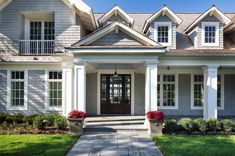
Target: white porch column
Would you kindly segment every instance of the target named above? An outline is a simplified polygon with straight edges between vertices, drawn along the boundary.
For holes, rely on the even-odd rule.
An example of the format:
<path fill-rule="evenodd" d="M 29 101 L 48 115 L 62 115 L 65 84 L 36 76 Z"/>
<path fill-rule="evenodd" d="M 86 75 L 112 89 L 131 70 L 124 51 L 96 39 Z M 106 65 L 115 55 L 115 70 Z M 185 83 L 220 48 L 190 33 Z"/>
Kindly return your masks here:
<path fill-rule="evenodd" d="M 204 119 L 207 120 L 211 118 L 217 118 L 217 72 L 218 66 L 207 66 L 203 68 L 204 70 Z"/>
<path fill-rule="evenodd" d="M 83 111 L 86 112 L 86 63 L 84 62 L 82 62 L 76 65 L 75 66 L 75 108 L 79 110 L 79 111 Z"/>
<path fill-rule="evenodd" d="M 69 112 L 73 109 L 72 95 L 73 91 L 72 93 L 73 83 L 73 69 L 70 67 L 67 67 L 63 68 L 63 99 L 62 97 L 63 101 L 63 113 L 66 117 L 67 116 Z"/>
<path fill-rule="evenodd" d="M 146 66 L 145 79 L 145 112 L 147 113 L 149 111 L 156 111 L 157 109 L 157 72 L 158 74 L 157 64 L 158 62 L 156 58 L 156 61 L 146 62 Z"/>

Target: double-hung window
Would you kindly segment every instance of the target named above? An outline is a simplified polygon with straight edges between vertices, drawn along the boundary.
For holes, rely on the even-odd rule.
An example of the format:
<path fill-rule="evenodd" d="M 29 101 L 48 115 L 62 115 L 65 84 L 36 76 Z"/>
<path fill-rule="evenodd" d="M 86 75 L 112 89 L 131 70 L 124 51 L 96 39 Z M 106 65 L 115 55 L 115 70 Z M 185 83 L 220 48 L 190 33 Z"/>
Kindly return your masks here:
<path fill-rule="evenodd" d="M 203 109 L 204 101 L 204 76 L 201 74 L 193 74 L 191 80 L 192 78 L 192 109 Z M 223 108 L 223 99 L 222 95 L 223 91 L 223 85 L 222 81 L 223 75 L 218 75 L 217 80 L 217 107 L 221 109 Z"/>
<path fill-rule="evenodd" d="M 170 22 L 155 22 L 155 31 L 154 36 L 156 37 L 154 37 L 157 42 L 163 44 L 161 45 L 170 46 L 172 43 L 172 23 Z"/>
<path fill-rule="evenodd" d="M 158 102 L 157 104 L 160 109 L 176 109 L 178 108 L 177 91 L 177 86 L 178 80 L 177 75 L 169 74 L 159 74 L 158 77 L 157 94 Z"/>
<path fill-rule="evenodd" d="M 49 108 L 54 108 L 52 107 L 61 108 L 62 106 L 62 71 L 50 71 L 49 74 L 49 101 L 48 99 L 49 104 Z"/>
<path fill-rule="evenodd" d="M 202 22 L 202 45 L 205 46 L 218 46 L 219 44 L 219 23 L 217 22 Z"/>
<path fill-rule="evenodd" d="M 9 71 L 9 87 L 10 89 L 9 94 L 9 98 L 8 109 L 11 110 L 26 110 L 27 108 L 27 99 L 24 98 L 27 97 L 27 82 L 26 80 L 27 76 L 27 72 L 23 71 Z"/>

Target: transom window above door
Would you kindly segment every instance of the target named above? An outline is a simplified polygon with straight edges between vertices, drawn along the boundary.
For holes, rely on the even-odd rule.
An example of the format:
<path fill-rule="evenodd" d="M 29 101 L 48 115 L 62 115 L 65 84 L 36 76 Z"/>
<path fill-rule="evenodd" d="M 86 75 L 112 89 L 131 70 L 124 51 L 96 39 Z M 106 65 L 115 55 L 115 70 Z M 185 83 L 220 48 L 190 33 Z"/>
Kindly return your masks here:
<path fill-rule="evenodd" d="M 170 22 L 155 22 L 155 26 L 154 35 L 155 40 L 159 43 L 166 46 L 170 46 L 172 43 L 172 23 Z"/>

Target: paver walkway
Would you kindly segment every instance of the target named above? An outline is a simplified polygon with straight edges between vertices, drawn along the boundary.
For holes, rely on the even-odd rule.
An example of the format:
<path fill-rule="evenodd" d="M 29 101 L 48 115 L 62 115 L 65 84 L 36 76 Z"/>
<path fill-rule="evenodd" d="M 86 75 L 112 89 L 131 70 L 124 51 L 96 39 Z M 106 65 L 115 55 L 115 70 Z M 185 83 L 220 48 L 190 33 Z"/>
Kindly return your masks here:
<path fill-rule="evenodd" d="M 162 156 L 162 153 L 160 151 L 151 140 L 148 134 L 144 132 L 123 132 L 113 133 L 109 132 L 105 133 L 95 133 L 87 132 L 82 135 L 67 155 L 68 156 Z"/>

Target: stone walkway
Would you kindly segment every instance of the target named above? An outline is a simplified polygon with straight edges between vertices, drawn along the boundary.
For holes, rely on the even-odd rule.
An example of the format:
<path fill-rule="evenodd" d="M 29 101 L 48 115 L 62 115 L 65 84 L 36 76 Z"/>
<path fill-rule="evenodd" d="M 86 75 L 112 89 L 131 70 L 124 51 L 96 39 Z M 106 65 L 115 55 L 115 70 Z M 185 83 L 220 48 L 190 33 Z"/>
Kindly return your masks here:
<path fill-rule="evenodd" d="M 67 155 L 68 156 L 162 156 L 162 153 L 160 151 L 154 144 L 149 137 L 148 133 L 142 132 L 131 132 L 105 133 L 95 133 L 87 132 L 82 135 Z"/>

